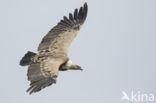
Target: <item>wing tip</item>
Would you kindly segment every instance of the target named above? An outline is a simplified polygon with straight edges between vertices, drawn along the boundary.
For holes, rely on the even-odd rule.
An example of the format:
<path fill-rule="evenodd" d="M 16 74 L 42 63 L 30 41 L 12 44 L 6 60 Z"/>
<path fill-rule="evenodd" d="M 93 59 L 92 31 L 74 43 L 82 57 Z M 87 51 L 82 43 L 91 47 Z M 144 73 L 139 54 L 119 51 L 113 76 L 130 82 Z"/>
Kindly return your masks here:
<path fill-rule="evenodd" d="M 88 9 L 88 5 L 86 1 L 83 6 L 83 7 Z"/>
<path fill-rule="evenodd" d="M 82 5 L 79 9 L 77 8 L 75 9 L 73 13 L 69 13 L 69 17 L 65 16 L 64 15 L 62 20 L 59 20 L 61 21 L 57 23 L 57 24 L 51 31 L 53 30 L 57 32 L 58 32 L 59 29 L 59 32 L 63 32 L 70 29 L 79 30 L 81 25 L 83 25 L 85 20 L 86 20 L 88 10 L 88 6 L 86 1 L 83 5 L 83 7 Z"/>
<path fill-rule="evenodd" d="M 73 13 L 69 13 L 69 17 L 63 16 L 63 20 L 62 20 L 57 24 L 60 25 L 60 27 L 68 28 L 73 27 L 73 29 L 78 28 L 79 28 L 79 26 L 83 24 L 87 16 L 88 8 L 87 2 L 85 2 L 83 6 L 82 5 L 79 9 L 77 8 L 76 7 Z"/>
<path fill-rule="evenodd" d="M 30 96 L 33 92 L 34 93 L 38 92 L 44 88 L 56 83 L 56 79 L 51 77 L 43 79 L 33 82 L 31 82 L 30 87 L 25 91 L 30 93 L 29 94 Z"/>
<path fill-rule="evenodd" d="M 80 23 L 81 24 L 83 24 L 87 16 L 88 8 L 87 2 L 85 2 L 83 6 L 81 6 L 78 10 L 77 7 L 74 11 L 74 19 Z"/>

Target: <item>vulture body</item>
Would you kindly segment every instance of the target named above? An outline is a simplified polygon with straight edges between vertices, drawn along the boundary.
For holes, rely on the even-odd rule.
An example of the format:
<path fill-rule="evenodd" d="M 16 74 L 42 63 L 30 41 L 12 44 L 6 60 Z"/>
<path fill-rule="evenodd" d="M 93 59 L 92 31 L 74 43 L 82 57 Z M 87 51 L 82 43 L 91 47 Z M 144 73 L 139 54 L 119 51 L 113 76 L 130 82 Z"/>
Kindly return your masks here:
<path fill-rule="evenodd" d="M 74 10 L 74 14 L 69 13 L 69 17 L 64 16 L 62 20 L 48 32 L 48 34 L 44 37 L 39 45 L 38 49 L 38 53 L 35 53 L 28 51 L 21 60 L 20 63 L 21 66 L 29 66 L 27 75 L 30 82 L 30 87 L 26 90 L 31 94 L 37 92 L 44 88 L 53 84 L 54 83 L 56 83 L 56 78 L 57 80 L 59 70 L 63 71 L 68 70 L 82 70 L 80 66 L 73 64 L 72 63 L 70 59 L 69 59 L 67 55 L 68 53 L 68 49 L 72 41 L 76 36 L 80 28 L 83 24 L 87 16 L 88 7 L 86 2 L 79 10 L 77 9 Z"/>

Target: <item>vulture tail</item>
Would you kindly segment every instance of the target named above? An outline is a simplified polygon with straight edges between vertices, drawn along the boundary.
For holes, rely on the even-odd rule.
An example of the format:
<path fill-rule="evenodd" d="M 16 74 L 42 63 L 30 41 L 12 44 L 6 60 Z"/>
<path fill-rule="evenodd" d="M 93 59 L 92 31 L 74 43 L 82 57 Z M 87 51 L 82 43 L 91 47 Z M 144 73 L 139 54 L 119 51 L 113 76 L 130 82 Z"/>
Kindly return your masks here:
<path fill-rule="evenodd" d="M 37 54 L 29 51 L 28 51 L 20 61 L 20 65 L 23 66 L 30 65 L 31 62 L 31 58 Z"/>

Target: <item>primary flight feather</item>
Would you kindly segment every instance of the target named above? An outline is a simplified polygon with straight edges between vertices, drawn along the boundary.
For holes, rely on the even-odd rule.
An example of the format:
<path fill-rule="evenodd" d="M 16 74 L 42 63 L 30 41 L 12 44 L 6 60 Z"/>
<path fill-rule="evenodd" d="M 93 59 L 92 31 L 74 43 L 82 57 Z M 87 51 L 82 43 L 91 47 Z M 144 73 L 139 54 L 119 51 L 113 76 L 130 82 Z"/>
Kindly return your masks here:
<path fill-rule="evenodd" d="M 29 66 L 28 69 L 28 74 L 27 72 L 28 79 L 31 83 L 30 82 L 30 87 L 26 90 L 31 94 L 37 92 L 46 87 L 51 85 L 56 82 L 59 70 L 61 71 L 70 70 L 82 70 L 80 66 L 73 64 L 72 63 L 67 54 L 68 54 L 68 49 L 72 41 L 76 36 L 79 30 L 83 24 L 87 16 L 88 7 L 86 2 L 80 9 L 75 9 L 73 14 L 69 13 L 69 17 L 64 16 L 62 20 L 48 32 L 48 34 L 44 37 L 39 45 L 38 49 L 38 53 L 35 53 L 28 51 L 21 60 L 20 63 L 21 66 Z"/>

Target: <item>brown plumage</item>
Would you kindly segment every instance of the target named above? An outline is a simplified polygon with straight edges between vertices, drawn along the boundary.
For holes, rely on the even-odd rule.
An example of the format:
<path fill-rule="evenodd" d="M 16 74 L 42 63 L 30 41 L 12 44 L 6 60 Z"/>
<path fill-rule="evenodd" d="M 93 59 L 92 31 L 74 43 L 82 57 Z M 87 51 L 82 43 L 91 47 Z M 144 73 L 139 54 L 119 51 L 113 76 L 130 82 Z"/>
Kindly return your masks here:
<path fill-rule="evenodd" d="M 88 7 L 86 2 L 83 7 L 80 7 L 80 9 L 75 9 L 74 14 L 69 13 L 69 18 L 65 16 L 63 18 L 56 26 L 51 29 L 45 37 L 44 37 L 39 45 L 38 49 L 38 53 L 29 52 L 25 54 L 25 55 L 20 62 L 21 67 L 22 66 L 29 65 L 28 70 L 28 74 L 27 72 L 28 79 L 31 83 L 30 82 L 30 86 L 27 91 L 27 92 L 32 93 L 37 92 L 46 87 L 52 85 L 50 84 L 56 83 L 56 79 L 58 75 L 59 70 L 63 70 L 62 71 L 71 69 L 72 70 L 82 70 L 80 66 L 72 64 L 71 60 L 69 59 L 67 55 L 68 51 L 68 47 L 69 47 L 72 41 L 76 36 L 80 28 L 84 22 L 87 16 Z"/>

